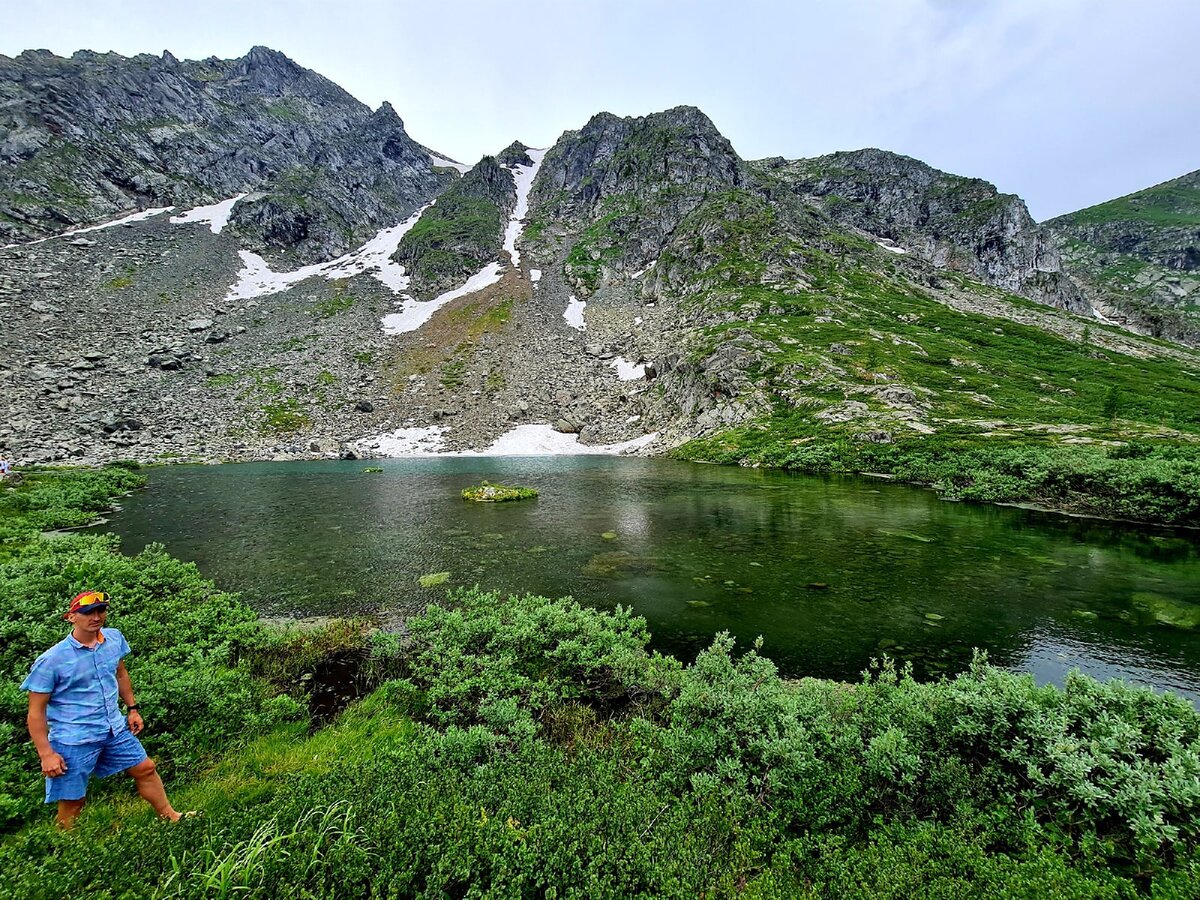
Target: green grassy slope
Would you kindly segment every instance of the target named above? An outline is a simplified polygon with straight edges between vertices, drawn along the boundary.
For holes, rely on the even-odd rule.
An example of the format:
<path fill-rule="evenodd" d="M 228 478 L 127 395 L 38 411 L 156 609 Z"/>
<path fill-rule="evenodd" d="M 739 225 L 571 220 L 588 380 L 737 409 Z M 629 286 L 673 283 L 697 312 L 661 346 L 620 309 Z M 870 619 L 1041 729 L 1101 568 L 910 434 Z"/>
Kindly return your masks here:
<path fill-rule="evenodd" d="M 1194 172 L 1168 182 L 1051 220 L 1044 226 L 1056 237 L 1067 268 L 1097 304 L 1151 334 L 1165 336 L 1196 346 L 1200 343 L 1200 214 L 1200 172 Z"/>
<path fill-rule="evenodd" d="M 1200 226 L 1200 170 L 1153 187 L 1053 219 L 1052 224 L 1071 225 L 1117 222 L 1142 222 L 1152 225 L 1175 226 Z"/>
<path fill-rule="evenodd" d="M 931 271 L 837 230 L 793 238 L 787 210 L 741 192 L 712 199 L 687 220 L 661 262 L 688 312 L 703 319 L 683 335 L 691 357 L 701 363 L 732 341 L 749 339 L 759 349 L 745 374 L 769 400 L 754 422 L 678 448 L 682 458 L 791 467 L 814 471 L 875 471 L 935 485 L 954 496 L 1006 501 L 1031 500 L 1073 510 L 1198 525 L 1200 517 L 1200 356 L 1129 338 L 1115 329 L 1040 307 L 951 273 Z"/>

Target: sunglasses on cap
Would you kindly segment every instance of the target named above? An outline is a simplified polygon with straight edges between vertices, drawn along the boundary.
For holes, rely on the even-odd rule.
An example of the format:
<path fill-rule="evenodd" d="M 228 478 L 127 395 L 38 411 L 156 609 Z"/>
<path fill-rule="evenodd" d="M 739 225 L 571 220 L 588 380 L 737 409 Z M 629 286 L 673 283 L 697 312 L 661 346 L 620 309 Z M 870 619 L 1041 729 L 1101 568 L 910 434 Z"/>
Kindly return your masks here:
<path fill-rule="evenodd" d="M 107 610 L 109 606 L 109 598 L 107 594 L 97 591 L 86 591 L 78 594 L 72 599 L 68 612 L 62 618 L 67 619 L 71 614 L 85 614 Z"/>

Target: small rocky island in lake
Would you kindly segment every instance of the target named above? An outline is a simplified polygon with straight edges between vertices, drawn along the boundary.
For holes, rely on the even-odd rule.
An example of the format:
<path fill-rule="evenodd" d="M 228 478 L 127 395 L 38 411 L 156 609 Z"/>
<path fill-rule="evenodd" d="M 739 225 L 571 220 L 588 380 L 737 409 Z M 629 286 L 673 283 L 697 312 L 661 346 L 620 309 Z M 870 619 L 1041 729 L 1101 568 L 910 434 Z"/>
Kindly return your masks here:
<path fill-rule="evenodd" d="M 497 485 L 484 481 L 480 485 L 467 488 L 462 491 L 463 499 L 476 502 L 503 502 L 537 498 L 538 490 L 525 487 Z"/>

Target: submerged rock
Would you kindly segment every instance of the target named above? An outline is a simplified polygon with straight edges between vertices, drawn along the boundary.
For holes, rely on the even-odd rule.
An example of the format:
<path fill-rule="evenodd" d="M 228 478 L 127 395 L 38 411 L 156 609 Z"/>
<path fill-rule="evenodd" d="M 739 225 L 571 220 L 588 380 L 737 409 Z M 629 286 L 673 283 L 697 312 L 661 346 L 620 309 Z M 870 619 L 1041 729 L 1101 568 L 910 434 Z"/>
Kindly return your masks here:
<path fill-rule="evenodd" d="M 1146 618 L 1161 625 L 1188 630 L 1200 629 L 1200 606 L 1178 601 L 1159 595 L 1147 592 L 1137 592 L 1132 595 L 1132 602 L 1136 610 Z"/>

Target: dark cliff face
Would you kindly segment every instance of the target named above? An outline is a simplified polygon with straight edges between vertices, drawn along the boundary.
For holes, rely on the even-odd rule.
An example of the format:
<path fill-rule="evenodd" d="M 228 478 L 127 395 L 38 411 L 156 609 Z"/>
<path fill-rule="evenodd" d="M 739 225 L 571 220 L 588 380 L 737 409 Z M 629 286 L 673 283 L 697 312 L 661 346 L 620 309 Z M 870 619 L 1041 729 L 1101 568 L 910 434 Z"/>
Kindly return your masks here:
<path fill-rule="evenodd" d="M 408 137 L 399 116 L 386 104 L 374 113 L 335 84 L 273 50 L 257 47 L 238 60 L 177 61 L 172 55 L 126 57 L 82 51 L 65 60 L 43 51 L 28 51 L 13 59 L 0 56 L 0 240 L 26 240 L 151 206 L 188 206 L 222 200 L 244 191 L 259 192 L 236 207 L 232 225 L 254 250 L 286 252 L 304 262 L 336 255 L 410 213 L 447 185 L 452 176 L 434 171 L 427 153 Z"/>
<path fill-rule="evenodd" d="M 402 239 L 393 258 L 406 267 L 411 277 L 411 290 L 418 297 L 429 297 L 455 286 L 485 265 L 501 257 L 504 227 L 516 204 L 516 186 L 513 174 L 494 157 L 486 156 L 439 197 L 436 204 L 425 211 L 417 223 Z M 525 156 L 525 148 L 515 152 L 511 146 L 501 155 L 508 159 L 518 159 Z"/>
<path fill-rule="evenodd" d="M 565 133 L 545 157 L 535 188 L 535 199 L 584 215 L 595 209 L 607 198 L 615 196 L 635 196 L 645 199 L 675 187 L 693 196 L 702 196 L 706 191 L 730 189 L 744 181 L 743 165 L 727 139 L 719 133 L 709 118 L 694 107 L 683 106 L 645 117 L 621 118 L 606 112 L 594 116 L 581 131 Z"/>
<path fill-rule="evenodd" d="M 1200 170 L 1133 194 L 1051 220 L 1044 225 L 1055 238 L 1070 274 L 1079 282 L 1090 299 L 1104 313 L 1148 334 L 1200 345 L 1200 314 L 1195 310 L 1200 299 Z"/>
<path fill-rule="evenodd" d="M 890 240 L 938 266 L 956 270 L 1038 302 L 1080 312 L 1088 311 L 1088 303 L 1063 272 L 1061 259 L 1053 242 L 1037 227 L 1021 198 L 1000 193 L 987 181 L 951 175 L 904 156 L 875 148 L 798 161 L 768 160 L 757 165 L 772 190 L 790 190 L 819 204 L 835 222 Z"/>
<path fill-rule="evenodd" d="M 745 165 L 709 119 L 696 108 L 683 106 L 644 117 L 623 119 L 607 112 L 596 115 L 579 131 L 565 133 L 545 157 L 532 189 L 531 210 L 535 222 L 547 224 L 559 239 L 573 241 L 574 248 L 566 264 L 568 278 L 579 293 L 589 294 L 604 271 L 639 270 L 654 261 L 682 222 L 710 196 L 736 190 L 747 182 Z"/>

